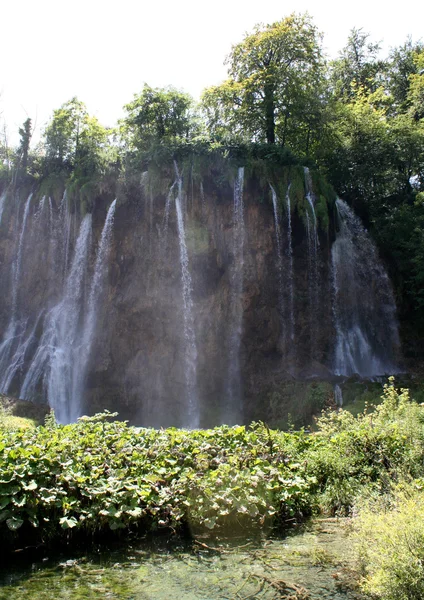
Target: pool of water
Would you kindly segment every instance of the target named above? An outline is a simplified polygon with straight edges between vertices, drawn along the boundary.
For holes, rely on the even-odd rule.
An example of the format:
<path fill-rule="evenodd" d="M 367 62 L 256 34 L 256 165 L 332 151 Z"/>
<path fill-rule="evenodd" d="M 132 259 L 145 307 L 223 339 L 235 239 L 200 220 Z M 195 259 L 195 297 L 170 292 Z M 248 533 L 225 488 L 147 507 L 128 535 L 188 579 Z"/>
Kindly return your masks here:
<path fill-rule="evenodd" d="M 51 555 L 32 562 L 20 563 L 0 569 L 0 600 L 89 600 L 94 599 L 115 600 L 245 600 L 255 598 L 264 600 L 280 598 L 322 600 L 352 600 L 359 597 L 356 593 L 341 586 L 346 571 L 352 563 L 349 540 L 346 531 L 346 522 L 342 520 L 318 520 L 287 537 L 278 539 L 217 541 L 201 539 L 189 544 L 178 540 L 162 539 L 132 541 L 124 547 L 104 549 L 100 553 Z"/>

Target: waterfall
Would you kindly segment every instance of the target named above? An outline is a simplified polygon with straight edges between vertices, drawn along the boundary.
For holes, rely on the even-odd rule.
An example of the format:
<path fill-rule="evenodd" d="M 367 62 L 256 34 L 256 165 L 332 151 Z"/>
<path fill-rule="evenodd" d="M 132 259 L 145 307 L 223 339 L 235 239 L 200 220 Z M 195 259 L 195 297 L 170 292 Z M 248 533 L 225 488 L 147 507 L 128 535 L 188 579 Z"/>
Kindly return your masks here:
<path fill-rule="evenodd" d="M 375 246 L 359 220 L 346 203 L 339 199 L 336 202 L 339 229 L 331 250 L 334 300 L 334 319 L 336 331 L 336 344 L 334 362 L 334 373 L 341 375 L 358 374 L 363 377 L 369 377 L 395 372 L 396 368 L 394 359 L 399 343 L 398 328 L 395 315 L 396 309 L 391 284 L 378 256 Z"/>
<path fill-rule="evenodd" d="M 312 183 L 310 173 L 308 168 L 304 166 L 306 196 L 310 209 L 311 216 L 308 211 L 306 212 L 307 226 L 308 252 L 308 276 L 309 298 L 310 337 L 311 341 L 310 352 L 312 358 L 316 358 L 318 329 L 318 319 L 319 285 L 318 262 L 318 249 L 319 243 L 318 239 L 317 222 L 314 204 L 315 200 L 312 189 Z"/>
<path fill-rule="evenodd" d="M 26 357 L 29 350 L 36 340 L 35 333 L 42 315 L 40 314 L 36 320 L 34 325 L 28 336 L 25 337 L 27 322 L 21 323 L 19 326 L 20 331 L 16 338 L 17 341 L 16 348 L 12 356 L 8 361 L 7 367 L 2 364 L 2 368 L 0 372 L 0 389 L 2 393 L 7 394 L 14 379 L 18 372 L 23 368 Z"/>
<path fill-rule="evenodd" d="M 177 182 L 174 182 L 169 191 L 167 197 L 165 205 L 165 214 L 164 212 L 162 231 L 160 236 L 162 241 L 161 240 L 160 254 L 163 261 L 167 260 L 166 259 L 166 254 L 168 243 L 168 233 L 169 223 L 170 207 L 172 199 L 174 188 Z"/>
<path fill-rule="evenodd" d="M 16 317 L 17 301 L 18 293 L 18 289 L 20 281 L 23 248 L 28 216 L 32 197 L 32 192 L 28 197 L 25 205 L 21 231 L 19 237 L 16 259 L 12 265 L 12 322 Z"/>
<path fill-rule="evenodd" d="M 30 399 L 34 395 L 38 382 L 42 377 L 50 406 L 54 409 L 57 420 L 61 423 L 66 423 L 74 421 L 79 417 L 81 398 L 75 396 L 75 390 L 79 391 L 80 365 L 80 358 L 83 350 L 81 346 L 81 317 L 84 304 L 84 284 L 88 262 L 91 234 L 91 215 L 87 214 L 82 221 L 70 270 L 66 280 L 62 299 L 46 316 L 44 323 L 44 329 L 37 349 L 25 377 L 21 390 L 20 397 Z"/>
<path fill-rule="evenodd" d="M 282 239 L 278 213 L 277 198 L 276 192 L 272 185 L 270 185 L 272 197 L 274 217 L 275 235 L 276 239 L 277 255 L 278 297 L 279 312 L 282 318 L 282 323 L 284 347 L 286 346 L 286 327 L 284 311 L 284 292 L 283 269 Z"/>
<path fill-rule="evenodd" d="M 80 416 L 86 375 L 95 334 L 98 315 L 101 309 L 102 297 L 107 280 L 108 272 L 108 265 L 116 203 L 116 198 L 111 204 L 108 211 L 98 247 L 93 275 L 84 322 L 81 347 L 81 351 L 77 357 L 77 363 L 75 367 L 76 375 L 73 382 L 72 396 L 74 408 L 74 412 Z"/>
<path fill-rule="evenodd" d="M 294 314 L 294 286 L 293 257 L 292 234 L 291 212 L 290 197 L 290 184 L 289 184 L 286 195 L 287 225 L 287 252 L 289 272 L 288 275 L 288 302 L 289 324 L 289 337 L 292 342 L 294 339 L 295 323 Z"/>
<path fill-rule="evenodd" d="M 12 290 L 11 291 L 11 302 L 10 319 L 0 346 L 0 391 L 5 393 L 8 382 L 6 375 L 10 360 L 14 361 L 14 356 L 11 357 L 13 347 L 19 346 L 24 336 L 26 323 L 19 322 L 17 314 L 17 305 L 22 263 L 22 258 L 27 221 L 32 197 L 30 193 L 25 204 L 22 222 L 17 244 L 16 259 L 12 262 L 11 273 Z"/>
<path fill-rule="evenodd" d="M 42 196 L 40 200 L 36 211 L 34 215 L 34 221 L 39 221 L 42 216 L 43 211 L 46 204 L 46 195 Z"/>
<path fill-rule="evenodd" d="M 6 192 L 4 192 L 0 197 L 0 224 L 1 224 L 4 207 L 6 196 Z"/>
<path fill-rule="evenodd" d="M 244 240 L 245 236 L 243 192 L 244 180 L 244 168 L 240 167 L 234 185 L 233 224 L 233 262 L 230 277 L 230 311 L 228 362 L 227 399 L 224 421 L 229 424 L 237 422 L 242 417 L 242 390 L 240 360 L 240 353 L 242 336 L 243 314 L 243 303 L 244 255 Z"/>
<path fill-rule="evenodd" d="M 335 384 L 334 389 L 334 396 L 335 402 L 338 407 L 342 407 L 343 405 L 343 395 L 341 387 L 337 384 Z"/>
<path fill-rule="evenodd" d="M 88 357 L 91 346 L 96 325 L 97 312 L 108 274 L 108 261 L 112 236 L 112 232 L 117 199 L 115 199 L 111 204 L 108 211 L 98 247 L 93 277 L 89 297 L 87 315 L 85 320 L 83 345 Z"/>
<path fill-rule="evenodd" d="M 60 220 L 62 224 L 62 234 L 64 242 L 63 257 L 63 280 L 65 283 L 68 267 L 70 250 L 73 225 L 73 216 L 68 205 L 68 201 L 67 194 L 66 190 L 65 190 L 60 207 Z"/>
<path fill-rule="evenodd" d="M 199 407 L 197 395 L 197 358 L 198 358 L 194 326 L 194 312 L 192 294 L 192 281 L 189 269 L 189 263 L 186 243 L 183 213 L 181 204 L 182 200 L 182 179 L 175 162 L 175 168 L 178 186 L 176 200 L 175 199 L 178 230 L 182 284 L 184 330 L 185 378 L 187 389 L 187 398 L 188 402 L 187 415 L 183 415 L 189 428 L 197 428 L 199 425 Z"/>

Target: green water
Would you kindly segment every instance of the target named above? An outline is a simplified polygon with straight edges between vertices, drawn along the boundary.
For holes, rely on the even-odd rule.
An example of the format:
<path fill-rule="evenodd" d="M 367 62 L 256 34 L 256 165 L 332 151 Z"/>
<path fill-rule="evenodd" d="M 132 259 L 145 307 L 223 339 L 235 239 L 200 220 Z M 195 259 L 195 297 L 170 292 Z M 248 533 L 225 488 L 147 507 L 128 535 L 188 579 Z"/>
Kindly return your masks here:
<path fill-rule="evenodd" d="M 244 540 L 238 544 L 204 540 L 189 545 L 170 540 L 139 541 L 124 548 L 104 550 L 98 554 L 55 556 L 45 557 L 38 562 L 0 569 L 0 600 L 89 600 L 93 599 L 118 600 L 233 600 L 289 598 L 294 589 L 294 584 L 306 589 L 309 594 L 305 598 L 324 600 L 352 600 L 359 596 L 340 588 L 343 571 L 352 562 L 344 521 L 323 520 L 318 521 L 294 535 L 281 539 L 271 539 L 251 542 Z M 218 548 L 216 552 L 204 547 L 201 543 Z M 284 588 L 282 581 L 290 584 L 292 588 Z"/>

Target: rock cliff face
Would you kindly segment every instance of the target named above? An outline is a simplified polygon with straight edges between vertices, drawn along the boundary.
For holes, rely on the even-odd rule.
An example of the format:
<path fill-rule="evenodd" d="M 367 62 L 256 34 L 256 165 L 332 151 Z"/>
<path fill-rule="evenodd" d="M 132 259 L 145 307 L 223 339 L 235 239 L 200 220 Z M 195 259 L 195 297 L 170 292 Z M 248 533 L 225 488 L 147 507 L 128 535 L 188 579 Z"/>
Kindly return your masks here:
<path fill-rule="evenodd" d="M 374 376 L 394 369 L 398 343 L 393 301 L 387 276 L 382 290 L 383 269 L 370 273 L 371 281 L 358 281 L 368 309 L 361 322 L 338 319 L 335 310 L 342 297 L 334 271 L 332 250 L 337 236 L 347 235 L 333 197 L 324 197 L 317 177 L 295 167 L 283 168 L 269 179 L 236 169 L 210 170 L 201 176 L 177 169 L 166 176 L 145 173 L 125 194 L 119 191 L 116 206 L 111 210 L 114 192 L 106 191 L 94 199 L 92 214 L 83 218 L 76 198 L 60 194 L 28 196 L 22 189 L 5 195 L 0 232 L 0 277 L 3 292 L 0 302 L 0 390 L 27 399 L 46 398 L 65 422 L 81 414 L 108 408 L 138 424 L 160 426 L 202 426 L 260 419 L 284 419 L 288 412 L 303 413 L 293 397 L 304 401 L 309 392 L 298 393 L 304 382 L 313 382 L 312 405 L 332 395 L 332 380 L 354 373 L 363 342 L 349 341 L 356 326 L 373 354 L 378 353 Z M 338 251 L 338 263 L 356 259 L 350 251 L 361 236 L 351 233 L 348 242 Z M 354 358 L 343 367 L 337 360 L 337 347 Z M 372 332 L 366 330 L 375 316 Z M 317 390 L 317 381 L 328 381 Z M 297 388 L 297 395 L 286 391 Z"/>

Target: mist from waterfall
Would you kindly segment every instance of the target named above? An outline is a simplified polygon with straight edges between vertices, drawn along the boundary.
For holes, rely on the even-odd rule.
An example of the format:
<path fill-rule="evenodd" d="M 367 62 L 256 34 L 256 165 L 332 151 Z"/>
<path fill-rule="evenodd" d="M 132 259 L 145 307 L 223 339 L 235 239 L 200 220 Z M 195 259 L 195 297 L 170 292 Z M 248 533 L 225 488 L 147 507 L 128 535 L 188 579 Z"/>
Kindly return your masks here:
<path fill-rule="evenodd" d="M 396 319 L 396 308 L 391 284 L 380 260 L 375 246 L 359 219 L 344 201 L 338 199 L 336 203 L 339 229 L 331 250 L 332 262 L 334 298 L 333 310 L 337 337 L 334 358 L 334 372 L 339 375 L 349 375 L 358 374 L 363 377 L 372 377 L 396 372 L 394 357 L 399 347 L 398 325 Z"/>

